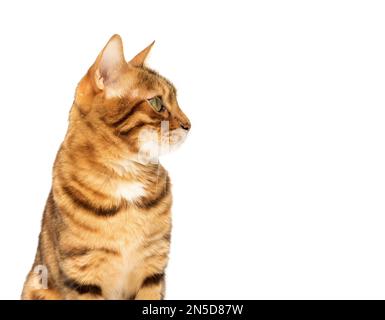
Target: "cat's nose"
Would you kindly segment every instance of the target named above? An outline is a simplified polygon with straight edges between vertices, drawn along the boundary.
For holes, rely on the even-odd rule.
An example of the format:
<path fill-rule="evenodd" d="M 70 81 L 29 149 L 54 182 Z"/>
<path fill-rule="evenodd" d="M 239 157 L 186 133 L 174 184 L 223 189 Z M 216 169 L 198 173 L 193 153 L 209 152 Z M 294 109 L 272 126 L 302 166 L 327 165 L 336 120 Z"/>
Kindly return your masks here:
<path fill-rule="evenodd" d="M 188 120 L 187 122 L 180 122 L 181 129 L 182 128 L 185 130 L 190 130 L 191 126 L 191 124 Z"/>

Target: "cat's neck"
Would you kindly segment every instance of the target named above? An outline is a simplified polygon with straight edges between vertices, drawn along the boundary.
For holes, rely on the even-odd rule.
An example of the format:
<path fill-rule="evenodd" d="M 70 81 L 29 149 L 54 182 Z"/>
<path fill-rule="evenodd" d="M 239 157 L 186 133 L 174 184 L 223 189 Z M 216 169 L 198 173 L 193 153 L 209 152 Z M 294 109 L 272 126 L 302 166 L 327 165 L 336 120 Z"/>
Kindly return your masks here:
<path fill-rule="evenodd" d="M 80 185 L 90 190 L 96 191 L 115 201 L 124 199 L 130 202 L 135 202 L 139 199 L 145 199 L 153 196 L 166 187 L 168 183 L 168 173 L 160 164 L 150 163 L 145 165 L 137 162 L 133 159 L 105 158 L 97 156 L 96 150 L 93 150 L 93 156 L 90 156 L 88 148 L 85 148 L 82 143 L 79 148 L 73 144 L 69 146 L 68 143 L 63 143 L 55 162 L 54 171 L 54 179 L 59 179 L 62 183 Z"/>

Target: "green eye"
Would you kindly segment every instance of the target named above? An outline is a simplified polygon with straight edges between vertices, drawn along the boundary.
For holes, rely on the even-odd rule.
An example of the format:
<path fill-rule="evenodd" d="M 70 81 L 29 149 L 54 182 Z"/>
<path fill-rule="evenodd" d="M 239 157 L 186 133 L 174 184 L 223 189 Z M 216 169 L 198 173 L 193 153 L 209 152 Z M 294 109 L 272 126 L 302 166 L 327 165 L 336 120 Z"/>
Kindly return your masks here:
<path fill-rule="evenodd" d="M 157 96 L 155 97 L 148 100 L 148 101 L 152 108 L 157 112 L 158 112 L 162 111 L 163 107 L 163 103 L 161 98 Z"/>

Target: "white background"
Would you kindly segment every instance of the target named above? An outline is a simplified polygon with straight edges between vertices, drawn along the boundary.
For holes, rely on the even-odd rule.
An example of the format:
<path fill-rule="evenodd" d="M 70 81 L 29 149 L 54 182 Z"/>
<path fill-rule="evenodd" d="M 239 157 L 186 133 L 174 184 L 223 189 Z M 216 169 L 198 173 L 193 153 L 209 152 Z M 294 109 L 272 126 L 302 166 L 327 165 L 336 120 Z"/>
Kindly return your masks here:
<path fill-rule="evenodd" d="M 174 183 L 174 224 L 167 292 L 167 299 L 211 299 L 385 298 L 385 202 L 385 151 L 385 4 L 380 1 L 90 1 L 35 1 L 0 1 L 0 66 L 1 114 L 0 137 L 1 146 L 0 299 L 18 299 L 26 275 L 34 259 L 42 212 L 50 188 L 52 162 L 66 131 L 68 114 L 76 85 L 112 34 L 119 33 L 124 41 L 127 60 L 154 40 L 157 40 L 148 63 L 174 82 L 179 92 L 179 103 L 192 122 L 191 134 L 181 149 L 163 159 Z"/>

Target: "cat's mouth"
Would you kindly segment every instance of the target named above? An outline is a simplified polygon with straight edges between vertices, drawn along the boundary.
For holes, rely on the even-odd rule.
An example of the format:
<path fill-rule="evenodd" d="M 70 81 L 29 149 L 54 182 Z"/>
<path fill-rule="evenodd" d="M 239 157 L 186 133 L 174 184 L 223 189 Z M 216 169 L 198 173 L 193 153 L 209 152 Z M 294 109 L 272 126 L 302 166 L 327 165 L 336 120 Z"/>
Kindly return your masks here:
<path fill-rule="evenodd" d="M 176 150 L 183 144 L 187 137 L 188 131 L 179 127 L 178 129 L 173 130 L 166 133 L 160 134 L 155 130 L 150 130 L 146 129 L 141 132 L 139 138 L 139 148 L 138 157 L 142 163 L 148 161 L 152 161 L 153 159 L 157 159 L 162 155 L 164 155 Z"/>
<path fill-rule="evenodd" d="M 180 128 L 179 128 L 170 132 L 169 139 L 170 146 L 174 147 L 172 148 L 177 148 L 182 144 L 183 144 L 186 139 L 188 134 L 188 130 Z"/>

